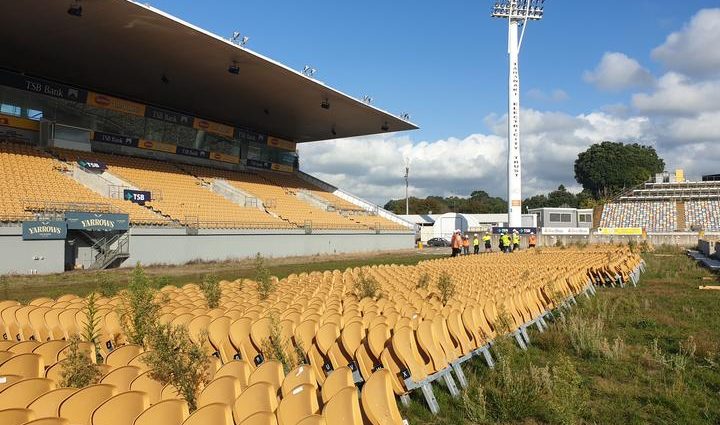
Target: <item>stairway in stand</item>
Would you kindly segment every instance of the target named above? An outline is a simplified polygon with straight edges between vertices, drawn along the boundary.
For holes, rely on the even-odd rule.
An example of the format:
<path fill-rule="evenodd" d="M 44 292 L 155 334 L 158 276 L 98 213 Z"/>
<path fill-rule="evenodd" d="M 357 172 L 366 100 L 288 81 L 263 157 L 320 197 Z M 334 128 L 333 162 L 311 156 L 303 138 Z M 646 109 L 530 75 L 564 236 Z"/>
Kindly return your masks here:
<path fill-rule="evenodd" d="M 685 201 L 677 201 L 676 205 L 677 221 L 677 231 L 686 231 L 687 227 L 686 222 Z"/>

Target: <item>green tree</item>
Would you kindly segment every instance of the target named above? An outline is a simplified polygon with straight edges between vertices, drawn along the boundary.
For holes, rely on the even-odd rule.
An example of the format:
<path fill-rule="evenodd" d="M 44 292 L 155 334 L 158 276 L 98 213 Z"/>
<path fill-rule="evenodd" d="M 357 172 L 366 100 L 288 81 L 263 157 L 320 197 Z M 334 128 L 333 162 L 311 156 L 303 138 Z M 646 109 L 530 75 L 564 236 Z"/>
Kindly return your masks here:
<path fill-rule="evenodd" d="M 550 192 L 547 196 L 547 206 L 552 207 L 578 207 L 577 196 L 572 193 L 568 192 L 564 185 L 560 185 L 557 190 Z"/>
<path fill-rule="evenodd" d="M 613 194 L 617 194 L 625 188 L 631 188 L 648 180 L 651 176 L 664 170 L 665 164 L 653 147 L 636 144 L 627 144 L 606 141 L 594 145 L 579 154 L 574 166 L 575 178 L 583 187 L 597 198 L 606 197 Z"/>

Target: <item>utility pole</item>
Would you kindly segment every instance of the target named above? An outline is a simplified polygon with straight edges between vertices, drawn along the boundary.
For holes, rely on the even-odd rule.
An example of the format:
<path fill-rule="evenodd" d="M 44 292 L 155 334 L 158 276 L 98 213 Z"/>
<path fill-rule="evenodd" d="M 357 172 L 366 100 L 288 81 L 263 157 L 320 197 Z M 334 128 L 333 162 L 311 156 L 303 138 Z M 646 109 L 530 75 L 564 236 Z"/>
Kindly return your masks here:
<path fill-rule="evenodd" d="M 508 104 L 508 227 L 520 227 L 522 210 L 520 135 L 520 95 L 519 54 L 528 20 L 540 20 L 543 16 L 544 0 L 507 0 L 495 2 L 491 16 L 508 20 L 509 87 Z M 518 29 L 522 25 L 522 32 L 518 39 Z"/>

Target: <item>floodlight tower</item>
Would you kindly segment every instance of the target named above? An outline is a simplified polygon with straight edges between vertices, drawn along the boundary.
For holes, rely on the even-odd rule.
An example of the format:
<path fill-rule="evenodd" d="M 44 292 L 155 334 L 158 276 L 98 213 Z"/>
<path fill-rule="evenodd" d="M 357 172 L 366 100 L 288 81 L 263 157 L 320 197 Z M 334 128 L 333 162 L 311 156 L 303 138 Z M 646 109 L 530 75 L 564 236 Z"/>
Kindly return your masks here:
<path fill-rule="evenodd" d="M 508 20 L 509 89 L 508 118 L 508 227 L 521 227 L 522 200 L 521 190 L 520 122 L 520 83 L 518 59 L 521 46 L 528 20 L 539 20 L 543 17 L 544 0 L 506 0 L 502 1 L 496 1 L 491 16 Z M 522 32 L 518 40 L 518 29 L 522 25 Z"/>

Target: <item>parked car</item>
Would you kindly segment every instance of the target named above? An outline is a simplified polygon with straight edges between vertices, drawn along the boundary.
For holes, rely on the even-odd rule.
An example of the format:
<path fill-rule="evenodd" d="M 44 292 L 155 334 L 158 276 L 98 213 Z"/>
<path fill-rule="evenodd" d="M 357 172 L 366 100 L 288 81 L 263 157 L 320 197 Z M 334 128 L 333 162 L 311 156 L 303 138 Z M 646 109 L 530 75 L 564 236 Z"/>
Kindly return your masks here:
<path fill-rule="evenodd" d="M 450 246 L 450 242 L 447 240 L 443 238 L 432 238 L 427 241 L 426 246 L 431 247 L 446 247 Z"/>

